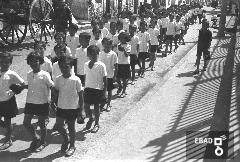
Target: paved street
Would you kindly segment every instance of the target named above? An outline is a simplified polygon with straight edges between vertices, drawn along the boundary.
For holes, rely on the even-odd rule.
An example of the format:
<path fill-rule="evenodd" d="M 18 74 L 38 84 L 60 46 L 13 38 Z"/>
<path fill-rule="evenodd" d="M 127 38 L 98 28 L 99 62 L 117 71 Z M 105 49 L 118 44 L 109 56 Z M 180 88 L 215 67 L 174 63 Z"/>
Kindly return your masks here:
<path fill-rule="evenodd" d="M 0 152 L 0 161 L 75 161 L 84 160 L 88 161 L 97 160 L 110 160 L 114 161 L 119 160 L 127 161 L 131 160 L 142 161 L 186 161 L 185 134 L 186 130 L 214 130 L 215 126 L 212 124 L 221 125 L 229 125 L 229 130 L 236 132 L 235 143 L 239 142 L 238 126 L 239 116 L 239 105 L 237 96 L 238 92 L 239 68 L 239 62 L 238 47 L 235 51 L 235 45 L 237 46 L 240 39 L 238 35 L 228 35 L 222 39 L 217 39 L 216 36 L 217 31 L 211 29 L 214 35 L 211 48 L 211 54 L 212 58 L 209 64 L 207 71 L 195 76 L 191 75 L 195 69 L 194 65 L 196 57 L 196 42 L 200 25 L 196 24 L 191 26 L 188 33 L 185 38 L 187 44 L 179 47 L 176 52 L 163 59 L 159 53 L 156 63 L 156 70 L 146 72 L 145 78 L 137 78 L 136 85 L 129 85 L 127 89 L 128 95 L 126 98 L 122 99 L 114 97 L 113 103 L 113 108 L 111 112 L 103 112 L 100 121 L 100 131 L 96 134 L 81 131 L 85 125 L 77 125 L 77 142 L 76 140 L 77 151 L 72 157 L 68 158 L 63 157 L 59 151 L 62 139 L 57 133 L 53 134 L 49 129 L 47 138 L 48 146 L 40 153 L 32 153 L 27 151 L 31 138 L 26 132 L 22 124 L 23 118 L 23 111 L 26 95 L 26 91 L 16 97 L 20 111 L 19 115 L 14 120 L 14 139 L 13 146 L 7 151 Z M 26 80 L 26 72 L 31 69 L 27 65 L 25 59 L 27 55 L 32 49 L 32 42 L 24 42 L 20 48 L 16 49 L 9 49 L 14 56 L 13 69 Z M 222 115 L 216 112 L 217 108 L 229 114 L 228 120 L 223 120 L 219 123 L 218 117 Z M 55 121 L 54 116 L 51 116 L 48 128 L 51 129 Z M 234 22 L 234 18 L 227 16 L 227 22 L 230 27 Z M 205 151 L 201 151 L 196 158 L 202 158 Z M 0 128 L 0 140 L 5 132 Z M 53 41 L 48 48 L 47 52 L 51 51 L 53 45 Z M 235 145 L 235 153 L 239 150 L 238 145 Z M 210 15 L 206 16 L 210 21 Z M 228 104 L 223 108 L 224 103 Z M 115 94 L 116 90 L 112 93 Z"/>

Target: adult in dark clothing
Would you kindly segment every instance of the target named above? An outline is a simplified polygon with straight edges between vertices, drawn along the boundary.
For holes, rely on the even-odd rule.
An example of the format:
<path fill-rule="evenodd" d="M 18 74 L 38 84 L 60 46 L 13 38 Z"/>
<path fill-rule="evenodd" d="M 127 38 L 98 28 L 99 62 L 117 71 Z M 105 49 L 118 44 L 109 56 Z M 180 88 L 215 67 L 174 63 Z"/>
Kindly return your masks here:
<path fill-rule="evenodd" d="M 54 11 L 53 20 L 56 32 L 62 32 L 66 34 L 67 30 L 69 26 L 72 22 L 72 14 L 70 8 L 66 5 L 65 0 L 60 0 L 58 1 L 54 1 L 53 5 Z"/>
<path fill-rule="evenodd" d="M 212 32 L 208 29 L 209 27 L 209 22 L 205 20 L 203 20 L 202 25 L 202 29 L 199 30 L 198 42 L 197 47 L 197 55 L 196 64 L 197 68 L 194 72 L 194 74 L 198 74 L 199 72 L 199 68 L 201 56 L 203 55 L 204 60 L 204 64 L 203 71 L 205 71 L 207 67 L 207 65 L 210 59 L 210 54 L 209 49 L 211 45 L 212 37 Z"/>

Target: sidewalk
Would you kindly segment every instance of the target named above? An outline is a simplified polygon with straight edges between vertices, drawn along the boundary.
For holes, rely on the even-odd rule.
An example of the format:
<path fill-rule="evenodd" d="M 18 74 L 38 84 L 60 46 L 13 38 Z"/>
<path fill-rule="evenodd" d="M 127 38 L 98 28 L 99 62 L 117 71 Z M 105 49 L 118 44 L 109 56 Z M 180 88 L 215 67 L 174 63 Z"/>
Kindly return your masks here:
<path fill-rule="evenodd" d="M 238 32 L 236 37 L 230 35 L 220 39 L 214 38 L 212 42 L 211 52 L 212 58 L 209 64 L 207 71 L 203 72 L 198 76 L 193 76 L 192 73 L 195 69 L 194 65 L 196 57 L 196 45 L 164 78 L 169 78 L 164 85 L 159 84 L 152 89 L 143 99 L 144 100 L 133 106 L 140 107 L 137 112 L 134 108 L 120 121 L 116 127 L 97 142 L 95 146 L 85 154 L 83 160 L 87 161 L 100 160 L 123 161 L 186 161 L 186 131 L 191 130 L 203 130 L 208 131 L 213 129 L 218 130 L 214 121 L 220 120 L 219 124 L 225 125 L 231 131 L 235 131 L 234 134 L 238 132 L 239 116 L 239 99 L 236 98 L 239 86 L 239 61 L 238 49 L 240 38 Z M 204 155 L 205 148 L 196 153 L 190 156 L 201 159 Z M 223 116 L 221 112 L 227 112 L 224 116 L 229 117 L 228 120 L 221 120 Z M 78 159 L 77 155 L 69 159 L 70 162 Z M 239 134 L 236 135 L 234 143 L 239 142 Z M 239 150 L 239 146 L 235 145 L 235 153 Z M 237 50 L 234 52 L 238 55 L 231 53 L 235 46 Z M 225 97 L 225 101 L 220 101 L 223 97 Z M 230 26 L 234 20 L 230 20 Z M 229 96 L 223 96 L 223 94 L 229 94 Z"/>

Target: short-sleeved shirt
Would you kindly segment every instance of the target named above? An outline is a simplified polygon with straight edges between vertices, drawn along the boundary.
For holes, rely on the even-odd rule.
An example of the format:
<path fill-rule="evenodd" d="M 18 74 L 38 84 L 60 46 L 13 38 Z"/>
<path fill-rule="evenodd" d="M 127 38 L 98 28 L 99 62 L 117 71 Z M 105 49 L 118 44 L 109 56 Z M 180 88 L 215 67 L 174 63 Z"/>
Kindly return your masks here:
<path fill-rule="evenodd" d="M 97 40 L 93 39 L 92 39 L 89 44 L 90 45 L 95 45 L 99 47 L 99 48 L 101 52 L 103 48 L 102 43 L 102 39 Z"/>
<path fill-rule="evenodd" d="M 85 88 L 91 88 L 96 89 L 103 90 L 104 86 L 103 79 L 103 77 L 106 77 L 107 75 L 106 67 L 104 63 L 100 61 L 95 62 L 92 68 L 90 69 L 88 65 L 90 61 L 89 61 L 85 63 L 84 68 L 84 74 L 86 75 L 85 82 Z"/>
<path fill-rule="evenodd" d="M 176 34 L 180 34 L 181 33 L 181 29 L 183 29 L 184 25 L 179 21 L 180 22 L 175 22 L 176 26 Z"/>
<path fill-rule="evenodd" d="M 58 107 L 62 109 L 78 109 L 79 107 L 79 97 L 78 93 L 82 91 L 83 89 L 82 84 L 80 80 L 77 76 L 73 75 L 72 74 L 69 78 L 65 78 L 61 75 L 57 77 L 55 83 L 55 88 L 59 91 L 58 102 Z"/>
<path fill-rule="evenodd" d="M 107 78 L 113 78 L 114 76 L 115 63 L 116 64 L 118 64 L 118 59 L 117 54 L 113 51 L 109 51 L 111 52 L 106 53 L 103 51 L 102 51 L 99 56 L 99 61 L 103 62 L 105 64 L 107 73 Z"/>
<path fill-rule="evenodd" d="M 123 51 L 119 51 L 117 48 L 118 63 L 119 64 L 130 64 L 130 59 L 129 55 L 126 57 Z M 126 52 L 130 54 L 131 50 L 131 45 L 129 44 L 124 44 L 122 45 Z M 118 47 L 120 45 L 119 43 Z"/>
<path fill-rule="evenodd" d="M 166 35 L 175 35 L 176 33 L 176 26 L 175 22 L 169 22 L 167 26 L 167 30 Z"/>
<path fill-rule="evenodd" d="M 42 70 L 37 73 L 35 73 L 32 71 L 31 71 L 27 74 L 28 88 L 27 96 L 26 101 L 27 103 L 38 104 L 44 104 L 49 102 L 50 100 L 50 86 L 51 88 L 54 84 L 53 81 L 52 81 L 49 73 L 45 71 Z"/>
<path fill-rule="evenodd" d="M 149 47 L 150 35 L 148 32 L 143 32 L 145 33 L 140 32 L 136 35 L 139 37 L 139 52 L 148 52 Z"/>
<path fill-rule="evenodd" d="M 158 35 L 159 37 L 160 33 L 159 29 L 156 28 L 152 29 L 154 28 L 150 28 L 149 27 L 148 32 L 150 35 L 150 41 L 151 45 L 158 45 L 159 44 L 158 39 Z"/>
<path fill-rule="evenodd" d="M 130 43 L 131 47 L 131 50 L 130 54 L 133 54 L 138 55 L 137 46 L 138 44 L 139 46 L 139 37 L 136 35 L 134 35 L 131 39 Z"/>
<path fill-rule="evenodd" d="M 162 23 L 162 28 L 167 28 L 167 25 L 169 21 L 169 18 L 166 17 L 161 19 Z"/>
<path fill-rule="evenodd" d="M 76 50 L 79 45 L 79 36 L 75 35 L 76 36 L 71 36 L 69 34 L 66 38 L 66 43 L 68 47 L 69 47 L 73 58 L 77 57 L 75 56 L 76 54 Z"/>
<path fill-rule="evenodd" d="M 77 74 L 80 75 L 84 75 L 84 64 L 89 60 L 87 56 L 87 48 L 83 48 L 81 47 L 76 50 L 77 66 Z"/>
<path fill-rule="evenodd" d="M 53 65 L 53 69 L 52 78 L 54 82 L 58 76 L 61 75 L 62 75 L 62 73 L 59 66 L 58 62 L 55 62 Z M 73 66 L 71 72 L 74 76 L 75 75 Z"/>
<path fill-rule="evenodd" d="M 8 101 L 10 99 L 14 96 L 14 92 L 8 88 L 13 84 L 19 84 L 24 83 L 24 80 L 15 72 L 9 69 L 5 72 L 0 72 L 0 102 L 4 101 Z"/>
<path fill-rule="evenodd" d="M 69 47 L 66 47 L 66 55 L 68 56 L 72 56 L 72 55 L 71 51 Z M 57 57 L 56 52 L 55 54 L 54 48 L 51 53 L 51 58 Z"/>
<path fill-rule="evenodd" d="M 50 74 L 52 74 L 52 62 L 46 57 L 44 57 L 44 62 L 41 66 L 41 70 L 43 70 L 49 73 Z"/>
<path fill-rule="evenodd" d="M 102 35 L 102 38 L 106 37 L 108 35 L 109 31 L 105 26 L 101 31 Z"/>
<path fill-rule="evenodd" d="M 113 40 L 112 45 L 115 46 L 114 48 L 113 46 L 113 51 L 116 52 L 117 52 L 117 47 L 116 46 L 118 45 L 118 34 L 117 33 L 114 35 L 109 32 L 109 33 L 106 37 L 112 40 L 112 42 Z"/>

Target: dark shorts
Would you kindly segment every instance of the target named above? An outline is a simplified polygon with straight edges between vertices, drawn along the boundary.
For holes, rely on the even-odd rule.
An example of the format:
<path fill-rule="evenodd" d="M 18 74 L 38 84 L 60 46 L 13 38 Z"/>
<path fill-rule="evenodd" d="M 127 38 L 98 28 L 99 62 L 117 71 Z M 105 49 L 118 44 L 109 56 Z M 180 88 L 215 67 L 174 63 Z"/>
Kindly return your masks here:
<path fill-rule="evenodd" d="M 176 34 L 174 37 L 175 40 L 179 40 L 180 36 L 180 34 Z"/>
<path fill-rule="evenodd" d="M 165 40 L 168 41 L 173 41 L 174 36 L 172 35 L 166 35 Z"/>
<path fill-rule="evenodd" d="M 77 118 L 80 111 L 80 109 L 65 109 L 57 108 L 56 115 L 58 117 L 62 118 L 66 120 L 75 120 Z"/>
<path fill-rule="evenodd" d="M 12 97 L 12 98 L 7 101 L 0 102 L 0 117 L 2 117 L 11 118 L 16 117 L 17 113 L 18 115 L 18 110 L 15 96 Z"/>
<path fill-rule="evenodd" d="M 167 28 L 162 28 L 161 30 L 161 34 L 164 35 L 166 34 L 167 30 Z"/>
<path fill-rule="evenodd" d="M 150 48 L 150 53 L 156 53 L 158 48 L 158 45 L 151 45 Z"/>
<path fill-rule="evenodd" d="M 48 116 L 49 114 L 49 103 L 42 104 L 38 104 L 26 103 L 25 108 L 25 109 L 24 113 L 27 114 L 35 115 L 40 116 Z"/>
<path fill-rule="evenodd" d="M 85 75 L 80 75 L 76 74 L 76 76 L 80 78 L 83 88 L 85 85 Z"/>
<path fill-rule="evenodd" d="M 114 84 L 114 82 L 113 78 L 107 78 L 107 91 L 110 91 L 114 89 L 115 88 L 113 82 Z"/>
<path fill-rule="evenodd" d="M 117 78 L 126 79 L 130 78 L 131 74 L 130 73 L 130 64 L 118 64 L 118 66 L 117 77 L 116 75 Z"/>
<path fill-rule="evenodd" d="M 148 58 L 148 52 L 139 52 L 139 54 L 138 59 L 141 60 L 146 60 L 144 59 Z"/>
<path fill-rule="evenodd" d="M 130 65 L 132 66 L 136 66 L 134 65 L 138 64 L 139 60 L 138 61 L 138 56 L 134 54 L 130 54 Z"/>
<path fill-rule="evenodd" d="M 104 103 L 106 102 L 106 98 L 103 90 L 101 90 L 90 88 L 85 88 L 84 91 L 84 102 L 91 105 L 92 104 L 99 104 Z"/>

